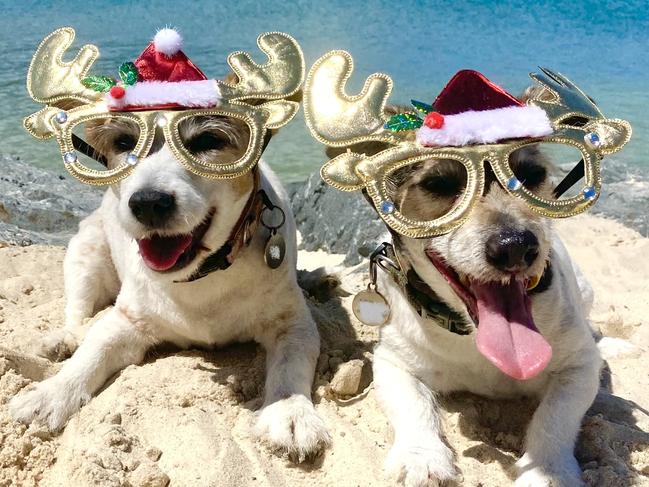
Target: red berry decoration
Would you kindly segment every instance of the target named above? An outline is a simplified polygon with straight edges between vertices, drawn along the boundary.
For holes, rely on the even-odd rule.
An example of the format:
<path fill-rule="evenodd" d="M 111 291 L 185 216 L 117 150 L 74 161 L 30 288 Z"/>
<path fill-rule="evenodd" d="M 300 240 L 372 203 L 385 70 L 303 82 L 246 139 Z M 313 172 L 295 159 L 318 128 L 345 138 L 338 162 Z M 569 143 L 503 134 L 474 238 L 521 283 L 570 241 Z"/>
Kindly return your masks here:
<path fill-rule="evenodd" d="M 426 115 L 424 120 L 424 124 L 428 127 L 432 129 L 439 129 L 443 127 L 444 123 L 444 116 L 437 112 L 431 112 Z"/>
<path fill-rule="evenodd" d="M 124 88 L 121 86 L 113 86 L 110 90 L 110 94 L 112 98 L 116 99 L 120 99 L 124 97 L 126 92 Z"/>

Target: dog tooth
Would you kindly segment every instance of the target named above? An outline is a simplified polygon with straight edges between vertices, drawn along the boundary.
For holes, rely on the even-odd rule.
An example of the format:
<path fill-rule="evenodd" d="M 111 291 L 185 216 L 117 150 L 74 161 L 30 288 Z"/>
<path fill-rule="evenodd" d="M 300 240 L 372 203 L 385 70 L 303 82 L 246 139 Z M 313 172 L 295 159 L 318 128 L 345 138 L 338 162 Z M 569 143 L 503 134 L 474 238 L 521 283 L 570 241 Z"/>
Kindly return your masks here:
<path fill-rule="evenodd" d="M 535 275 L 530 278 L 527 284 L 527 289 L 528 291 L 533 289 L 537 286 L 540 281 L 540 276 Z"/>

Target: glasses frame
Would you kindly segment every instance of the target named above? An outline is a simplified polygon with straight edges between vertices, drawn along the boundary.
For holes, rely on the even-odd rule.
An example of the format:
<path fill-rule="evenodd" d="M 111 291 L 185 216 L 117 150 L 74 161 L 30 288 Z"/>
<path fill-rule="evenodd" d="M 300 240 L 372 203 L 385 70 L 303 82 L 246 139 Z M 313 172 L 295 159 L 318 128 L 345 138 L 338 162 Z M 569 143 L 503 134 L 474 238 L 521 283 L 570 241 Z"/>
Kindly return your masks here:
<path fill-rule="evenodd" d="M 485 162 L 490 165 L 499 183 L 507 193 L 524 201 L 533 211 L 547 217 L 562 218 L 581 213 L 594 204 L 599 196 L 602 182 L 600 167 L 602 157 L 598 152 L 578 140 L 583 140 L 584 129 L 564 128 L 546 137 L 494 144 L 465 147 L 426 148 L 414 142 L 401 144 L 366 158 L 355 167 L 356 174 L 363 180 L 366 191 L 384 222 L 399 234 L 413 238 L 425 238 L 445 234 L 462 225 L 483 193 L 485 184 Z M 400 168 L 429 159 L 448 159 L 457 161 L 463 165 L 468 175 L 465 190 L 450 210 L 442 216 L 430 221 L 420 221 L 409 218 L 402 214 L 395 205 L 388 183 L 391 174 Z M 580 151 L 585 169 L 583 189 L 577 194 L 566 199 L 548 199 L 530 192 L 516 177 L 509 164 L 509 157 L 515 151 L 527 146 L 540 143 L 567 144 Z M 518 183 L 512 188 L 510 182 Z"/>
<path fill-rule="evenodd" d="M 110 111 L 104 102 L 81 106 L 67 111 L 53 112 L 49 122 L 60 148 L 66 169 L 76 178 L 86 184 L 100 186 L 113 184 L 129 176 L 137 165 L 137 161 L 147 156 L 153 143 L 157 129 L 161 129 L 172 153 L 187 170 L 199 176 L 209 179 L 230 179 L 238 177 L 250 171 L 260 159 L 262 154 L 267 130 L 266 123 L 270 114 L 268 111 L 242 104 L 232 103 L 212 108 L 129 111 L 119 112 Z M 73 129 L 79 125 L 94 120 L 107 118 L 123 119 L 137 124 L 140 130 L 138 141 L 129 155 L 135 156 L 135 163 L 127 163 L 127 158 L 114 168 L 103 171 L 88 167 L 81 163 L 73 143 Z M 179 124 L 188 118 L 213 115 L 236 118 L 246 123 L 250 132 L 248 145 L 243 155 L 236 161 L 223 164 L 210 163 L 199 159 L 185 148 L 180 137 Z M 65 121 L 57 122 L 63 112 Z M 165 123 L 158 123 L 164 116 Z"/>

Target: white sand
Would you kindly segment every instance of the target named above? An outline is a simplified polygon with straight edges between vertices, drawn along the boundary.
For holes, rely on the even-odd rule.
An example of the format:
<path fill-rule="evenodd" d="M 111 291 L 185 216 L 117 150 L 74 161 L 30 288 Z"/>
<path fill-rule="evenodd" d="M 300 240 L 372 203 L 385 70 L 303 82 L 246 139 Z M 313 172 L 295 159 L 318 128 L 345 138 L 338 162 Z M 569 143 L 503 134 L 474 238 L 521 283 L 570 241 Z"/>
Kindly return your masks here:
<path fill-rule="evenodd" d="M 230 486 L 384 486 L 393 485 L 382 473 L 382 463 L 390 443 L 390 428 L 375 402 L 374 391 L 350 404 L 341 404 L 328 389 L 334 370 L 343 362 L 355 360 L 347 369 L 357 371 L 362 363 L 361 389 L 369 382 L 369 362 L 376 332 L 348 317 L 351 295 L 310 302 L 323 338 L 323 352 L 319 360 L 314 399 L 331 431 L 334 445 L 312 465 L 298 467 L 269 452 L 252 438 L 248 430 L 260 402 L 263 380 L 263 354 L 255 344 L 238 345 L 214 352 L 157 350 L 142 365 L 127 367 L 72 419 L 61 435 L 53 436 L 36 427 L 27 428 L 8 419 L 6 401 L 22 387 L 55 371 L 58 366 L 30 355 L 29 342 L 39 335 L 63 324 L 62 248 L 35 246 L 26 248 L 7 247 L 0 250 L 0 486 L 21 485 L 66 486 L 70 485 L 197 486 L 207 485 Z M 595 288 L 595 303 L 592 315 L 593 325 L 612 340 L 605 340 L 613 393 L 601 392 L 586 419 L 576 451 L 589 486 L 649 485 L 649 404 L 648 343 L 649 331 L 649 240 L 614 222 L 591 216 L 580 216 L 557 223 L 571 253 Z M 526 400 L 494 402 L 464 394 L 442 399 L 449 442 L 456 451 L 466 486 L 502 486 L 511 483 L 511 466 L 517 457 L 534 404 Z M 300 268 L 339 264 L 340 257 L 317 253 L 300 253 Z M 363 287 L 364 273 L 343 272 L 343 288 L 352 293 Z"/>

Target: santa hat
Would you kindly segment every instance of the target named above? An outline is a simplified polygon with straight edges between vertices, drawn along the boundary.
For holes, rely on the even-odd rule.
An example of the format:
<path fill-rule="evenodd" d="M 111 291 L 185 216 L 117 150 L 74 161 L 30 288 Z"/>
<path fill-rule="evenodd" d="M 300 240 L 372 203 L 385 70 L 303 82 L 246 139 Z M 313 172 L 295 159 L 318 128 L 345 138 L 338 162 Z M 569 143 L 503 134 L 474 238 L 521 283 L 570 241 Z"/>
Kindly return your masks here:
<path fill-rule="evenodd" d="M 182 38 L 178 32 L 168 27 L 158 31 L 153 40 L 133 63 L 137 70 L 137 81 L 130 85 L 119 85 L 112 87 L 106 95 L 106 101 L 110 111 L 131 111 L 176 108 L 206 108 L 218 105 L 221 97 L 216 81 L 207 79 L 203 72 L 182 52 Z"/>
<path fill-rule="evenodd" d="M 434 101 L 434 112 L 427 114 L 423 124 L 417 131 L 417 141 L 424 146 L 461 146 L 469 144 L 494 143 L 504 139 L 545 136 L 553 132 L 551 124 L 544 110 L 536 106 L 526 105 L 476 71 L 470 70 L 461 70 L 453 77 Z"/>

